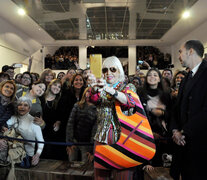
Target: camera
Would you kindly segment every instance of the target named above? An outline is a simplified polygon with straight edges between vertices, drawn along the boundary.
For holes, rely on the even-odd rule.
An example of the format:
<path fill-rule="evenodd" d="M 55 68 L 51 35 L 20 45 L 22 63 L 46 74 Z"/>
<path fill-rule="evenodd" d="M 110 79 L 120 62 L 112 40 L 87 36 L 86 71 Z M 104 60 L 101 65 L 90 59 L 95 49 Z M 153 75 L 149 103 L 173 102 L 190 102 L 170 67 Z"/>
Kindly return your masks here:
<path fill-rule="evenodd" d="M 174 68 L 174 64 L 170 64 L 166 66 L 168 67 L 166 68 Z"/>
<path fill-rule="evenodd" d="M 144 61 L 138 60 L 138 64 L 141 65 L 142 65 Z"/>
<path fill-rule="evenodd" d="M 12 65 L 14 68 L 20 68 L 24 65 L 17 63 L 16 63 Z"/>

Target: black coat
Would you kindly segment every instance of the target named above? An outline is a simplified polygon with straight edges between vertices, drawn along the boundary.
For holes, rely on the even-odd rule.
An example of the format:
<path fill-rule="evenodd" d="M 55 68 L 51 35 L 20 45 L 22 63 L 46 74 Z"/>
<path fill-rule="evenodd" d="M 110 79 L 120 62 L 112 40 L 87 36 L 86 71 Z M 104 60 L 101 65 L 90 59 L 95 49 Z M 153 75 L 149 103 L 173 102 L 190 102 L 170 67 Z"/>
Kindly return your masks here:
<path fill-rule="evenodd" d="M 207 143 L 206 139 L 207 135 L 207 77 L 207 61 L 203 60 L 198 70 L 194 76 L 190 81 L 190 83 L 187 83 L 187 76 L 182 82 L 179 91 L 177 102 L 174 113 L 173 119 L 171 125 L 171 129 L 183 130 L 186 137 L 186 145 L 183 147 L 175 145 L 176 151 L 173 160 L 173 164 L 170 172 L 178 173 L 182 169 L 185 175 L 186 179 L 190 180 L 193 179 L 207 179 L 206 170 L 206 166 L 202 166 L 203 162 L 207 163 Z"/>
<path fill-rule="evenodd" d="M 70 115 L 67 125 L 66 134 L 66 142 L 93 142 L 93 139 L 95 135 L 97 127 L 96 123 L 97 117 L 96 105 L 90 105 L 84 104 L 83 108 L 79 108 L 81 107 L 76 103 L 73 108 Z"/>
<path fill-rule="evenodd" d="M 1 132 L 2 126 L 6 126 L 4 127 L 8 126 L 6 125 L 6 121 L 11 118 L 12 115 L 14 115 L 14 107 L 12 103 L 9 104 L 4 106 L 0 103 L 0 130 Z M 0 102 L 1 102 L 1 96 L 0 98 Z"/>
<path fill-rule="evenodd" d="M 58 119 L 60 119 L 61 123 L 60 130 L 62 134 L 61 135 L 62 140 L 66 141 L 65 140 L 66 136 L 66 128 L 69 117 L 71 112 L 74 105 L 78 100 L 75 95 L 75 93 L 71 88 L 63 91 L 60 99 L 58 105 L 57 109 Z M 85 88 L 83 87 L 81 90 L 80 94 L 79 99 L 80 100 L 84 91 Z"/>

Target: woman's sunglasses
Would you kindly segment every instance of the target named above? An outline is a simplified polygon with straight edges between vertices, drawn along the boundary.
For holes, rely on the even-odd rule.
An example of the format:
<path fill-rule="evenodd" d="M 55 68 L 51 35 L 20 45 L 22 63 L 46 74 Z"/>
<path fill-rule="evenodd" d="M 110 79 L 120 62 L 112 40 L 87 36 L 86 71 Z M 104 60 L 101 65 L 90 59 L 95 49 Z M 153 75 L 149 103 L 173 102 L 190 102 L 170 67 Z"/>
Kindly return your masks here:
<path fill-rule="evenodd" d="M 108 71 L 109 70 L 114 73 L 118 70 L 114 67 L 109 67 L 111 68 L 104 68 L 102 69 L 102 73 L 107 73 Z"/>

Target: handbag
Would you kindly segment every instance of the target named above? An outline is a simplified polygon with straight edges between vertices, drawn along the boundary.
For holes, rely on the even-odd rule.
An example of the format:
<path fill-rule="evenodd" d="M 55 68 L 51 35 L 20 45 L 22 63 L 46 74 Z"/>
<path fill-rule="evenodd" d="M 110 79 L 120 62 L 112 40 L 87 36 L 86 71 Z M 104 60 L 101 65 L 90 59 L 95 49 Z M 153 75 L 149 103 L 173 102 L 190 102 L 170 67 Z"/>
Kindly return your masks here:
<path fill-rule="evenodd" d="M 121 124 L 121 132 L 119 140 L 115 144 L 107 145 L 96 145 L 94 155 L 94 167 L 100 169 L 119 169 L 119 170 L 137 166 L 148 161 L 154 157 L 156 150 L 153 134 L 149 123 L 142 105 L 137 94 L 132 91 L 128 90 L 127 89 L 127 93 L 130 93 L 136 105 L 135 106 L 136 111 L 133 115 L 129 116 L 124 115 L 121 109 L 121 107 L 118 101 L 115 102 L 115 107 L 118 118 Z"/>

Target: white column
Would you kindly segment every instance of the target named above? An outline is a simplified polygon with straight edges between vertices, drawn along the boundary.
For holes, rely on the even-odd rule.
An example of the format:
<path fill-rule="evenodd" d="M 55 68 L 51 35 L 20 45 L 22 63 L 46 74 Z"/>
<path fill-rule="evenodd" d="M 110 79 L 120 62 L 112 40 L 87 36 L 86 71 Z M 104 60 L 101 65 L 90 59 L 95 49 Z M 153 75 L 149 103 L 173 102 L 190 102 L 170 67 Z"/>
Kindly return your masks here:
<path fill-rule="evenodd" d="M 84 44 L 84 47 L 83 45 L 81 46 L 80 44 L 79 49 L 79 65 L 81 69 L 86 69 L 87 61 L 87 49 Z"/>
<path fill-rule="evenodd" d="M 136 64 L 137 66 L 136 59 L 136 45 L 132 45 L 128 46 L 128 75 L 132 75 L 135 74 L 136 70 Z"/>

